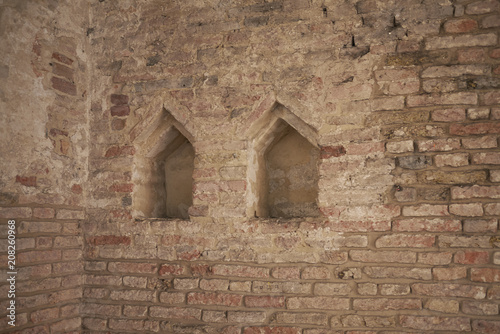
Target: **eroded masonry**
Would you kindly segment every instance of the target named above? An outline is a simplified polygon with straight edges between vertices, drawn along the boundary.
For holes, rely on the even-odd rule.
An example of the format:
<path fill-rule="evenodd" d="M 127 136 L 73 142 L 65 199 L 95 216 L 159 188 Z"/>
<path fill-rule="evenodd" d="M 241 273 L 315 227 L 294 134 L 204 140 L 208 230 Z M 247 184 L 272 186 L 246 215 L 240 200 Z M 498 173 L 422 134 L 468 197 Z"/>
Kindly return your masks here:
<path fill-rule="evenodd" d="M 213 0 L 127 1 L 95 0 L 54 1 L 0 0 L 0 107 L 1 123 L 0 224 L 1 230 L 0 331 L 7 333 L 168 333 L 283 334 L 500 333 L 500 141 L 500 0 Z M 9 221 L 16 221 L 16 327 L 9 325 L 8 241 Z"/>

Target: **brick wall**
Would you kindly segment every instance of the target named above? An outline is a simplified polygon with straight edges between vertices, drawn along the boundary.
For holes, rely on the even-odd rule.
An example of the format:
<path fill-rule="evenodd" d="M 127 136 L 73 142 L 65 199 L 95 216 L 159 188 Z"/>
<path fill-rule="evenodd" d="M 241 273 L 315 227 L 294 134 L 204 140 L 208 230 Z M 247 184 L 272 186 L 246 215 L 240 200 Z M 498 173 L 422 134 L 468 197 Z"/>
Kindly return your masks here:
<path fill-rule="evenodd" d="M 87 19 L 88 7 L 83 3 L 49 3 L 28 1 L 3 1 L 0 5 L 1 54 L 0 61 L 1 74 L 0 87 L 1 140 L 0 207 L 1 254 L 0 259 L 0 332 L 43 333 L 79 332 L 81 328 L 80 306 L 83 293 L 83 243 L 81 225 L 85 218 L 85 194 L 89 190 L 86 184 L 88 147 L 86 94 L 87 90 L 86 65 L 82 29 Z M 15 256 L 15 270 L 8 269 L 7 238 L 9 220 L 15 220 L 16 231 Z M 7 308 L 15 300 L 16 312 L 15 328 L 8 324 Z M 13 276 L 7 272 L 17 272 L 15 284 L 11 285 L 6 279 Z M 15 298 L 9 296 L 11 286 L 15 287 Z"/>
<path fill-rule="evenodd" d="M 409 333 L 500 333 L 500 250 L 499 220 L 500 174 L 499 136 L 500 128 L 500 47 L 498 41 L 500 22 L 499 0 L 416 1 L 249 1 L 118 2 L 90 1 L 90 21 L 83 25 L 88 44 L 84 48 L 91 65 L 86 77 L 90 80 L 85 96 L 89 137 L 88 154 L 73 150 L 69 161 L 88 156 L 89 175 L 68 189 L 89 194 L 82 208 L 79 204 L 5 205 L 36 222 L 34 209 L 52 210 L 52 229 L 38 236 L 54 238 L 50 251 L 57 255 L 78 248 L 71 238 L 82 238 L 84 246 L 82 300 L 80 304 L 81 333 L 157 332 L 176 333 L 296 333 L 300 334 Z M 257 160 L 278 121 L 286 123 L 319 148 L 317 204 L 322 216 L 274 219 L 258 217 L 252 208 L 259 195 L 254 179 L 263 165 Z M 172 142 L 171 133 L 181 133 L 194 147 L 193 198 L 189 220 L 150 218 L 140 203 L 159 200 L 141 186 L 154 176 L 157 161 L 150 153 Z M 79 99 L 81 87 L 71 85 L 71 71 L 85 66 L 69 54 L 54 49 L 75 62 L 69 63 L 57 55 L 46 79 L 50 87 L 69 99 Z M 17 173 L 10 182 L 29 189 L 40 180 L 28 173 Z M 43 306 L 25 311 L 31 322 L 25 328 L 33 327 L 40 314 L 56 314 L 50 307 Z M 61 228 L 80 219 L 84 208 L 86 218 L 75 235 Z M 41 265 L 52 264 L 51 280 L 68 277 L 48 258 Z M 58 127 L 48 135 L 63 141 L 71 136 Z M 65 144 L 56 140 L 51 148 L 64 154 Z M 50 330 L 72 330 L 71 325 Z"/>

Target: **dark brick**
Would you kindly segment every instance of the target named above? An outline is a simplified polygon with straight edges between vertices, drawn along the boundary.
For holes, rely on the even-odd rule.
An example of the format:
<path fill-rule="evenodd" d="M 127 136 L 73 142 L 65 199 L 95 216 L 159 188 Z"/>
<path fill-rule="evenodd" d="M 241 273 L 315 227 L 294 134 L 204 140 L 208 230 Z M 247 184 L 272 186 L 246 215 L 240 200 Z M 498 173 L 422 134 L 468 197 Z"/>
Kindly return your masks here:
<path fill-rule="evenodd" d="M 322 146 L 321 149 L 320 158 L 323 159 L 327 159 L 331 157 L 338 157 L 346 154 L 346 149 L 342 146 Z"/>
<path fill-rule="evenodd" d="M 58 90 L 69 95 L 71 95 L 75 96 L 77 92 L 76 85 L 73 83 L 63 79 L 56 77 L 52 77 L 51 81 L 54 89 Z"/>
<path fill-rule="evenodd" d="M 112 106 L 110 110 L 112 116 L 128 116 L 130 113 L 130 109 L 128 105 L 119 105 L 115 106 Z"/>
<path fill-rule="evenodd" d="M 269 18 L 268 16 L 261 16 L 259 17 L 254 17 L 246 18 L 244 21 L 244 25 L 248 27 L 256 27 L 260 26 L 267 25 Z"/>
<path fill-rule="evenodd" d="M 429 156 L 408 156 L 404 157 L 399 157 L 397 158 L 399 166 L 403 168 L 410 169 L 423 169 L 432 164 L 432 158 Z"/>
<path fill-rule="evenodd" d="M 67 65 L 71 65 L 73 62 L 74 61 L 70 58 L 57 52 L 55 52 L 52 54 L 52 58 L 62 63 Z"/>
<path fill-rule="evenodd" d="M 117 94 L 111 94 L 111 103 L 115 105 L 121 105 L 128 104 L 129 100 L 129 98 L 127 95 Z"/>

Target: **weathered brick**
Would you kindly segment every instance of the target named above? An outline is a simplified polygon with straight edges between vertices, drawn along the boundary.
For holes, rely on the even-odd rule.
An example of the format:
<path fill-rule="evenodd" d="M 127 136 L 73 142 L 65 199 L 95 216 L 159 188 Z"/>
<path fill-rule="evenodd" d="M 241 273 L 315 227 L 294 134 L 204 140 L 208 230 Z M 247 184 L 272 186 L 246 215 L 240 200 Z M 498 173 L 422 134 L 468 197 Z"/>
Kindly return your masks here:
<path fill-rule="evenodd" d="M 371 283 L 359 283 L 357 286 L 357 288 L 358 294 L 363 295 L 376 295 L 377 293 L 378 287 L 377 289 L 377 284 Z"/>
<path fill-rule="evenodd" d="M 273 277 L 279 279 L 299 279 L 300 277 L 300 268 L 294 267 L 277 267 L 272 270 L 271 275 Z"/>
<path fill-rule="evenodd" d="M 112 305 L 93 303 L 84 303 L 81 310 L 83 314 L 94 315 L 96 314 L 108 316 L 120 316 L 121 312 L 121 306 L 119 305 Z"/>
<path fill-rule="evenodd" d="M 301 334 L 302 330 L 301 328 L 272 326 L 274 327 L 245 327 L 243 330 L 243 334 Z"/>
<path fill-rule="evenodd" d="M 431 165 L 432 165 L 432 158 L 429 156 L 407 156 L 403 157 L 398 157 L 397 160 L 400 167 L 408 169 L 415 169 L 413 170 L 423 169 Z"/>
<path fill-rule="evenodd" d="M 434 121 L 439 122 L 457 122 L 464 121 L 466 118 L 466 112 L 464 108 L 452 108 L 450 109 L 444 109 L 436 110 L 432 111 L 431 115 L 431 119 Z"/>
<path fill-rule="evenodd" d="M 432 270 L 434 279 L 439 281 L 442 280 L 455 280 L 462 279 L 467 277 L 467 268 L 463 267 L 453 267 L 451 268 L 433 268 Z"/>
<path fill-rule="evenodd" d="M 421 316 L 401 315 L 400 320 L 401 325 L 406 328 L 411 328 L 421 330 L 425 330 L 466 331 L 471 331 L 470 318 L 446 317 L 425 317 Z"/>
<path fill-rule="evenodd" d="M 203 312 L 202 319 L 204 322 L 219 323 L 224 323 L 228 321 L 226 314 L 226 312 L 222 311 L 216 311 L 204 310 Z"/>
<path fill-rule="evenodd" d="M 481 26 L 484 28 L 493 28 L 500 27 L 500 15 L 492 15 L 485 17 L 481 22 Z"/>
<path fill-rule="evenodd" d="M 317 309 L 320 305 L 322 309 L 329 310 L 349 310 L 349 298 L 318 296 L 320 297 L 291 297 L 287 299 L 286 305 L 288 309 Z"/>
<path fill-rule="evenodd" d="M 185 308 L 176 307 L 172 307 L 150 306 L 150 316 L 154 318 L 173 319 L 190 320 L 188 319 L 201 320 L 202 311 L 201 309 Z"/>
<path fill-rule="evenodd" d="M 16 183 L 20 183 L 25 186 L 30 187 L 36 187 L 36 180 L 37 180 L 36 176 L 22 176 L 16 175 Z"/>
<path fill-rule="evenodd" d="M 75 84 L 74 83 L 64 79 L 57 77 L 53 77 L 51 78 L 52 86 L 53 88 L 63 93 L 74 96 L 77 94 L 77 89 Z"/>
<path fill-rule="evenodd" d="M 457 153 L 453 154 L 445 154 L 435 155 L 434 160 L 436 167 L 443 167 L 447 166 L 454 167 L 458 167 L 467 166 L 469 163 L 469 157 L 468 153 Z"/>
<path fill-rule="evenodd" d="M 436 299 L 435 298 L 428 300 L 429 301 L 425 304 L 425 308 L 435 311 L 446 313 L 458 313 L 459 311 L 459 302 L 455 300 L 445 299 Z"/>
<path fill-rule="evenodd" d="M 381 295 L 389 296 L 396 295 L 406 295 L 410 294 L 410 286 L 406 284 L 381 284 L 380 287 L 380 291 Z"/>
<path fill-rule="evenodd" d="M 421 183 L 440 184 L 472 184 L 484 181 L 487 179 L 487 175 L 486 171 L 445 171 L 438 170 L 436 171 L 424 171 L 418 173 L 418 179 Z"/>
<path fill-rule="evenodd" d="M 480 315 L 498 315 L 499 311 L 499 308 L 497 304 L 489 303 L 485 302 L 471 301 L 464 301 L 462 304 L 462 309 L 463 313 L 467 314 Z"/>
<path fill-rule="evenodd" d="M 488 46 L 494 46 L 497 42 L 497 38 L 496 34 L 492 33 L 486 33 L 488 34 L 470 35 L 448 36 L 436 37 L 428 38 L 425 45 L 425 50 L 433 50 L 460 47 Z"/>
<path fill-rule="evenodd" d="M 451 263 L 452 255 L 452 253 L 448 252 L 430 252 L 428 253 L 419 253 L 418 256 L 418 263 L 421 263 L 431 265 L 446 265 Z"/>
<path fill-rule="evenodd" d="M 397 234 L 392 234 L 390 235 L 385 235 L 380 237 L 376 240 L 375 245 L 378 248 L 394 247 L 417 248 L 421 248 L 432 247 L 436 241 L 434 236 L 419 235 Z"/>
<path fill-rule="evenodd" d="M 185 293 L 181 292 L 162 292 L 159 297 L 160 301 L 161 302 L 167 304 L 176 304 L 185 303 L 186 298 Z"/>
<path fill-rule="evenodd" d="M 493 148 L 497 147 L 497 140 L 496 136 L 484 136 L 482 137 L 463 138 L 462 140 L 462 144 L 464 148 L 469 149 L 482 149 Z"/>
<path fill-rule="evenodd" d="M 331 277 L 331 272 L 328 268 L 324 267 L 307 267 L 303 269 L 301 276 L 302 279 L 327 279 Z"/>
<path fill-rule="evenodd" d="M 422 303 L 420 299 L 400 299 L 378 298 L 372 298 L 368 299 L 353 299 L 353 310 L 374 311 L 400 310 L 406 309 L 407 310 L 417 310 L 422 309 Z"/>
<path fill-rule="evenodd" d="M 298 324 L 302 324 L 319 325 L 326 326 L 328 323 L 328 316 L 323 313 L 300 313 L 284 312 L 276 313 L 275 318 L 277 323 Z"/>
<path fill-rule="evenodd" d="M 348 253 L 353 261 L 362 262 L 372 262 L 377 263 L 381 262 L 396 263 L 416 263 L 416 253 L 408 251 L 382 251 L 360 250 L 352 250 Z"/>
<path fill-rule="evenodd" d="M 480 153 L 472 154 L 472 163 L 475 164 L 485 164 L 500 165 L 500 153 L 493 152 L 489 152 L 487 153 Z"/>
<path fill-rule="evenodd" d="M 55 210 L 51 208 L 34 208 L 33 211 L 33 217 L 36 218 L 47 219 L 54 218 L 55 214 Z"/>
<path fill-rule="evenodd" d="M 111 116 L 116 116 L 120 117 L 127 116 L 130 114 L 130 107 L 126 104 L 122 104 L 124 105 L 116 105 L 111 107 L 110 110 Z"/>
<path fill-rule="evenodd" d="M 373 111 L 379 111 L 396 110 L 400 110 L 404 108 L 404 102 L 405 100 L 403 96 L 395 96 L 397 97 L 392 97 L 380 98 L 371 100 L 371 107 Z"/>
<path fill-rule="evenodd" d="M 446 22 L 445 21 L 444 27 L 445 31 L 449 33 L 464 33 L 469 32 L 478 28 L 478 24 L 477 21 L 470 19 L 456 19 L 454 20 L 450 20 Z"/>
<path fill-rule="evenodd" d="M 464 264 L 487 264 L 489 261 L 489 253 L 485 251 L 460 251 L 454 254 L 454 261 L 455 263 Z"/>
<path fill-rule="evenodd" d="M 14 219 L 15 218 L 31 218 L 32 213 L 32 209 L 31 208 L 23 207 L 0 207 L 0 218 Z"/>
<path fill-rule="evenodd" d="M 455 232 L 461 230 L 461 222 L 458 220 L 437 218 L 431 219 L 417 218 L 412 219 L 398 220 L 393 222 L 393 231 L 404 232 L 418 232 L 422 231 L 435 232 Z"/>
<path fill-rule="evenodd" d="M 492 334 L 499 333 L 500 331 L 500 321 L 482 320 L 473 320 L 472 323 L 472 328 L 475 332 L 485 334 Z"/>
<path fill-rule="evenodd" d="M 445 151 L 455 150 L 460 149 L 460 139 L 448 138 L 450 139 L 441 139 L 421 141 L 417 142 L 418 151 L 422 152 Z"/>
<path fill-rule="evenodd" d="M 489 66 L 481 65 L 449 65 L 447 66 L 433 66 L 429 67 L 422 72 L 422 77 L 425 78 L 451 77 L 458 77 L 462 75 L 487 75 L 491 71 Z"/>
<path fill-rule="evenodd" d="M 247 307 L 270 308 L 283 308 L 285 305 L 285 298 L 281 296 L 245 296 L 244 300 L 245 304 Z"/>
<path fill-rule="evenodd" d="M 232 265 L 216 265 L 212 267 L 212 272 L 214 275 L 223 276 L 250 277 L 257 278 L 269 278 L 269 268 L 257 267 L 246 266 Z"/>
<path fill-rule="evenodd" d="M 147 301 L 151 302 L 154 301 L 155 297 L 155 292 L 153 291 L 141 290 L 125 290 L 121 291 L 119 290 L 115 290 L 110 292 L 110 299 L 113 300 L 136 301 Z"/>
<path fill-rule="evenodd" d="M 481 204 L 479 203 L 472 203 L 468 204 L 451 204 L 449 207 L 449 212 L 454 215 L 471 217 L 482 216 L 484 212 L 483 213 L 483 208 Z"/>
<path fill-rule="evenodd" d="M 393 267 L 365 267 L 364 271 L 369 277 L 374 278 L 406 278 L 424 280 L 431 280 L 432 278 L 431 269 L 427 268 L 415 268 Z"/>
<path fill-rule="evenodd" d="M 497 223 L 496 219 L 483 220 L 475 219 L 467 219 L 469 220 L 464 220 L 463 224 L 463 228 L 464 232 L 490 232 L 495 233 L 497 230 Z"/>
<path fill-rule="evenodd" d="M 476 1 L 471 3 L 466 6 L 466 14 L 473 15 L 477 15 L 484 14 L 495 11 L 500 7 L 500 5 L 497 0 L 484 0 L 480 1 Z"/>
<path fill-rule="evenodd" d="M 488 108 L 470 108 L 468 109 L 467 110 L 467 117 L 472 120 L 485 120 L 489 119 L 490 111 L 490 109 Z"/>
<path fill-rule="evenodd" d="M 449 215 L 448 210 L 448 205 L 438 205 L 424 204 L 413 206 L 404 206 L 402 212 L 404 216 L 445 216 Z"/>
<path fill-rule="evenodd" d="M 500 186 L 486 186 L 472 185 L 474 186 L 454 187 L 451 188 L 451 193 L 452 199 L 460 199 L 483 198 L 500 198 Z"/>
<path fill-rule="evenodd" d="M 490 238 L 486 236 L 463 236 L 457 235 L 459 236 L 449 235 L 443 235 L 439 237 L 439 246 L 444 248 L 445 247 L 450 247 L 454 248 L 456 247 L 477 248 L 490 248 Z"/>
<path fill-rule="evenodd" d="M 471 268 L 471 280 L 477 282 L 500 282 L 500 269 L 490 268 Z"/>
<path fill-rule="evenodd" d="M 121 105 L 128 104 L 129 100 L 129 99 L 128 95 L 118 94 L 111 94 L 110 99 L 112 104 L 117 105 Z"/>
<path fill-rule="evenodd" d="M 153 263 L 143 263 L 123 262 L 110 262 L 108 265 L 108 269 L 110 272 L 129 273 L 135 273 L 150 274 L 155 273 L 157 269 L 157 265 Z"/>
<path fill-rule="evenodd" d="M 241 305 L 242 300 L 244 296 L 234 294 L 212 293 L 206 293 L 192 292 L 187 295 L 187 303 L 191 305 L 209 305 L 232 306 L 237 306 Z"/>
<path fill-rule="evenodd" d="M 390 153 L 398 153 L 413 152 L 414 148 L 414 145 L 412 140 L 408 140 L 406 141 L 392 142 L 388 142 L 386 145 L 386 150 Z"/>
<path fill-rule="evenodd" d="M 314 294 L 317 295 L 335 296 L 340 295 L 338 296 L 348 295 L 351 291 L 351 289 L 349 285 L 344 283 L 316 283 L 314 287 Z"/>
<path fill-rule="evenodd" d="M 500 124 L 494 123 L 474 123 L 470 124 L 450 124 L 450 134 L 454 135 L 463 136 L 473 135 L 490 134 L 496 134 L 500 133 Z"/>
<path fill-rule="evenodd" d="M 178 276 L 183 275 L 187 273 L 187 268 L 181 265 L 171 264 L 165 264 L 160 266 L 159 271 L 159 275 L 162 276 Z"/>
<path fill-rule="evenodd" d="M 188 290 L 197 289 L 199 284 L 199 279 L 195 278 L 175 278 L 173 281 L 173 285 L 175 289 L 180 290 Z"/>

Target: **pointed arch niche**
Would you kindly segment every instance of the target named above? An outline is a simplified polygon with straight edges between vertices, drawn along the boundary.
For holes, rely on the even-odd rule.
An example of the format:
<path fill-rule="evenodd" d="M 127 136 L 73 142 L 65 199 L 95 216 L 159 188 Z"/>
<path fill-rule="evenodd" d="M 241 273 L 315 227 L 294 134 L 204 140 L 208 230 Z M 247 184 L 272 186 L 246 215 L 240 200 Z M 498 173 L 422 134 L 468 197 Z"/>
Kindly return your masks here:
<path fill-rule="evenodd" d="M 271 111 L 252 126 L 250 130 L 251 141 L 250 160 L 248 171 L 249 187 L 249 201 L 248 216 L 278 218 L 313 217 L 319 216 L 319 211 L 317 203 L 318 191 L 318 167 L 320 152 L 317 142 L 317 135 L 313 128 L 292 113 L 281 104 L 275 104 Z"/>
<path fill-rule="evenodd" d="M 136 156 L 134 178 L 135 186 L 133 196 L 134 213 L 136 217 L 153 218 L 174 218 L 189 219 L 188 210 L 193 201 L 192 197 L 193 177 L 195 151 L 191 143 L 193 139 L 191 135 L 167 110 L 163 109 L 163 118 L 150 130 L 141 143 L 139 152 Z"/>

